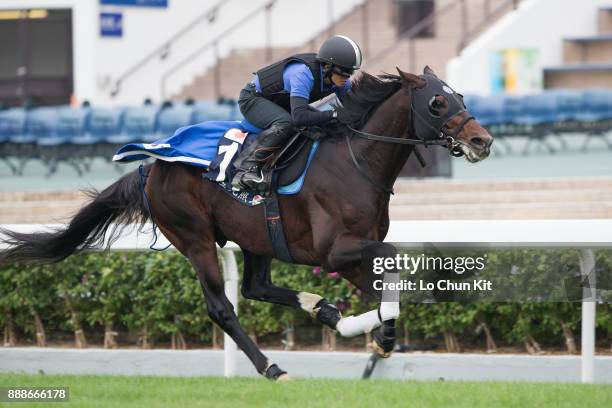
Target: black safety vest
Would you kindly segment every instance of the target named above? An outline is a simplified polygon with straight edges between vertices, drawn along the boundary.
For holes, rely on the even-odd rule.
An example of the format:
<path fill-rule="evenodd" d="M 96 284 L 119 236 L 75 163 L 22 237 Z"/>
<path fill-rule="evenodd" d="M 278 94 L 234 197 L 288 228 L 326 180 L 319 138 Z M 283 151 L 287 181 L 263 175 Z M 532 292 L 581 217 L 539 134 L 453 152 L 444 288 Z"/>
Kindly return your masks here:
<path fill-rule="evenodd" d="M 315 53 L 304 53 L 294 55 L 265 67 L 256 72 L 259 80 L 262 95 L 290 112 L 290 95 L 284 88 L 283 73 L 286 66 L 291 63 L 296 62 L 300 62 L 306 64 L 312 73 L 314 80 L 313 88 L 308 99 L 310 103 L 320 99 L 332 93 L 331 91 L 321 92 L 321 70 L 320 63 L 317 61 Z"/>

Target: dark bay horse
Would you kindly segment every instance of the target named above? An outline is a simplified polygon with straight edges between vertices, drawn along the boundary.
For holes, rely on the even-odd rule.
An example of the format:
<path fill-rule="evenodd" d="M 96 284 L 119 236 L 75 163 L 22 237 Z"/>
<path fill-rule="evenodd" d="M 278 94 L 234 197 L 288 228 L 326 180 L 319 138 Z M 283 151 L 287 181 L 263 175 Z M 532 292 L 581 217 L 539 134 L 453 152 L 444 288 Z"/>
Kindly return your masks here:
<path fill-rule="evenodd" d="M 428 67 L 423 74 L 418 76 L 398 70 L 399 75 L 372 76 L 364 73 L 355 83 L 339 108 L 339 123 L 325 128 L 327 134 L 314 157 L 301 192 L 294 196 L 284 196 L 279 199 L 288 248 L 295 263 L 321 266 L 330 271 L 337 271 L 364 292 L 373 293 L 367 282 L 371 271 L 361 266 L 362 252 L 369 247 L 381 256 L 395 256 L 396 248 L 383 242 L 389 227 L 389 203 L 391 188 L 416 144 L 436 144 L 448 147 L 454 156 L 463 155 L 472 163 L 488 157 L 493 138 L 470 115 L 463 104 L 462 97 L 437 78 Z M 201 168 L 159 161 L 147 166 L 148 176 L 146 191 L 150 199 L 151 214 L 166 237 L 193 265 L 203 289 L 210 318 L 230 335 L 251 360 L 258 372 L 270 379 L 284 379 L 287 374 L 276 365 L 272 364 L 243 330 L 224 292 L 224 281 L 217 259 L 217 244 L 233 241 L 243 250 L 245 263 L 242 291 L 244 297 L 302 309 L 344 336 L 353 336 L 378 328 L 374 335 L 376 349 L 382 355 L 389 356 L 395 341 L 395 320 L 399 314 L 399 302 L 381 302 L 379 308 L 358 316 L 342 317 L 336 308 L 318 295 L 275 286 L 270 279 L 270 265 L 273 254 L 262 206 L 247 207 L 233 199 L 213 183 L 202 179 Z M 140 175 L 135 171 L 123 177 L 101 192 L 93 192 L 90 202 L 78 211 L 66 227 L 55 231 L 30 234 L 3 231 L 9 249 L 0 254 L 0 262 L 24 261 L 57 262 L 76 252 L 101 246 L 117 237 L 127 224 L 147 222 L 149 215 L 140 187 Z"/>

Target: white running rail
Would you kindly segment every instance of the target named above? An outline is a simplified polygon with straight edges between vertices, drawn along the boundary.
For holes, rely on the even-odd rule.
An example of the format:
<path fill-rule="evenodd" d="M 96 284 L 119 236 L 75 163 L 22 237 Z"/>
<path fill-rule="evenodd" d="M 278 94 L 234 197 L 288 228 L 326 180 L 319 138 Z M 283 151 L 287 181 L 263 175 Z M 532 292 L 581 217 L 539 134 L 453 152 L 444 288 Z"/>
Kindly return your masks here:
<path fill-rule="evenodd" d="M 612 219 L 595 219 L 591 220 L 480 220 L 444 221 L 392 221 L 386 241 L 405 244 L 434 243 L 488 243 L 547 244 L 581 248 L 581 264 L 582 272 L 589 281 L 591 288 L 595 288 L 594 274 L 588 273 L 594 269 L 594 258 L 590 248 L 596 246 L 612 247 Z M 595 328 L 596 305 L 594 294 L 583 299 L 582 305 L 581 366 L 581 382 L 590 383 L 594 382 Z M 235 307 L 238 297 L 238 273 L 234 251 L 239 250 L 235 243 L 230 242 L 219 250 L 222 258 L 226 295 Z M 148 226 L 147 233 L 137 233 L 135 229 L 121 237 L 112 247 L 113 250 L 147 250 L 153 239 Z M 226 377 L 234 376 L 236 372 L 237 345 L 225 334 L 224 341 L 224 373 Z M 14 224 L 0 227 L 21 232 L 33 232 L 58 225 Z M 156 247 L 163 248 L 169 243 L 160 232 Z"/>

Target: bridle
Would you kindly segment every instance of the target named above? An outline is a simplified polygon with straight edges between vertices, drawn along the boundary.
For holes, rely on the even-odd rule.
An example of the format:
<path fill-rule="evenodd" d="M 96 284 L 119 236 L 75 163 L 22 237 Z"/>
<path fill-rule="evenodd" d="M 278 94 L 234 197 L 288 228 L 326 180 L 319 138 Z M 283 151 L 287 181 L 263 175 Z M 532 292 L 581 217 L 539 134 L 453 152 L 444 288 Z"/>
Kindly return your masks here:
<path fill-rule="evenodd" d="M 436 127 L 427 121 L 415 108 L 415 103 L 414 92 L 411 92 L 411 117 L 410 124 L 404 133 L 417 135 L 417 139 L 389 137 L 370 133 L 355 129 L 347 124 L 347 127 L 352 133 L 345 136 L 346 141 L 351 158 L 358 171 L 369 181 L 373 184 L 377 191 L 391 194 L 395 194 L 392 187 L 380 186 L 359 163 L 355 155 L 351 145 L 350 138 L 351 134 L 369 140 L 387 143 L 418 146 L 416 145 L 422 145 L 426 147 L 430 145 L 434 145 L 446 147 L 451 155 L 455 157 L 460 157 L 464 154 L 461 148 L 461 144 L 457 140 L 457 136 L 463 129 L 467 123 L 475 118 L 468 113 L 463 101 L 462 95 L 458 94 L 452 94 L 453 99 L 460 104 L 461 108 L 454 111 L 451 115 L 446 117 L 439 127 Z M 415 119 L 419 119 L 419 123 L 438 137 L 431 139 L 420 137 L 415 125 L 417 123 Z M 466 113 L 459 124 L 449 133 L 445 132 L 446 125 L 455 117 Z M 416 155 L 423 166 L 424 162 L 420 155 Z M 459 95 L 460 99 L 455 95 Z"/>

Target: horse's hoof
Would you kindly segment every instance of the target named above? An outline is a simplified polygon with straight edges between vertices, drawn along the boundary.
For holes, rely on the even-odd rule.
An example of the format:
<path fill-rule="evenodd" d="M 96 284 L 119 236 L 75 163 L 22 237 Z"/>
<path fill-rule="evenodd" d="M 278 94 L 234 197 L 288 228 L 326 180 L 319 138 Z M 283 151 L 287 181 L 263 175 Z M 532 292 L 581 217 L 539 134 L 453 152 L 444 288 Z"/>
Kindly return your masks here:
<path fill-rule="evenodd" d="M 392 350 L 390 351 L 386 351 L 383 347 L 378 344 L 376 340 L 372 341 L 372 348 L 373 350 L 379 357 L 384 358 L 388 358 L 392 355 Z"/>
<path fill-rule="evenodd" d="M 288 378 L 287 379 L 289 378 L 288 373 L 283 370 L 279 368 L 276 364 L 272 364 L 264 371 L 264 376 L 268 379 L 275 381 L 284 381 L 286 380 L 281 378 L 284 376 Z"/>
<path fill-rule="evenodd" d="M 292 378 L 286 373 L 284 373 L 277 377 L 276 381 L 279 382 L 287 382 L 292 381 Z"/>
<path fill-rule="evenodd" d="M 378 330 L 373 333 L 373 342 L 372 347 L 374 350 L 374 352 L 382 358 L 386 358 L 390 357 L 394 349 L 395 345 L 395 320 L 390 320 L 382 323 L 382 326 Z"/>

